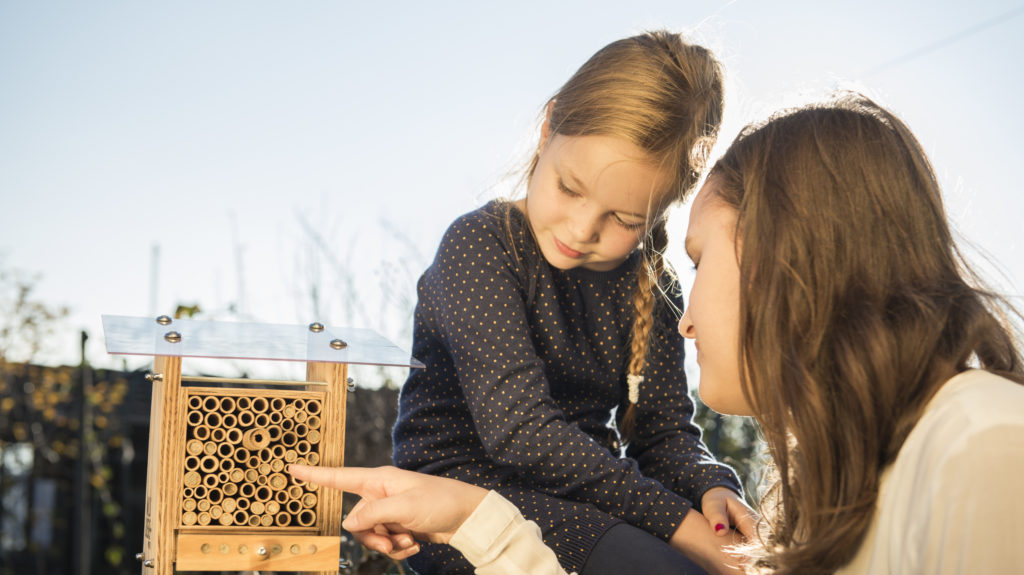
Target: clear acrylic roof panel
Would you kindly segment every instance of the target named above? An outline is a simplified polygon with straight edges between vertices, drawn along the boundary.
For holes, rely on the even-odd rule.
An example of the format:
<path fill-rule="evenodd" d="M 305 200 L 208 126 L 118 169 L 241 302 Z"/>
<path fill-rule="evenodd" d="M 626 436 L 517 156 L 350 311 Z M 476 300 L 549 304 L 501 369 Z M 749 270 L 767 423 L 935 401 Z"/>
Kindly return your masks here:
<path fill-rule="evenodd" d="M 308 325 L 296 325 L 175 319 L 163 324 L 156 318 L 102 315 L 107 352 L 112 354 L 232 359 L 242 359 L 403 366 L 422 368 L 423 364 L 379 334 L 369 329 L 323 326 L 321 331 L 313 331 Z"/>

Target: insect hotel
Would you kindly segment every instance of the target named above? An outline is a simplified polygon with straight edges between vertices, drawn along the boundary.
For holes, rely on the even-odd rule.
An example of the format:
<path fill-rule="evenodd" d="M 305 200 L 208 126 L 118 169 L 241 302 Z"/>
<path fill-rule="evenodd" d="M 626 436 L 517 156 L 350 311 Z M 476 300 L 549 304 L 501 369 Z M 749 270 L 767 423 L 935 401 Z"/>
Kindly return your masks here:
<path fill-rule="evenodd" d="M 168 575 L 176 571 L 275 571 L 338 572 L 341 540 L 342 493 L 293 479 L 285 470 L 290 463 L 341 467 L 343 463 L 349 364 L 424 366 L 372 330 L 327 327 L 319 323 L 303 326 L 115 316 L 102 316 L 108 353 L 154 356 L 153 372 L 147 377 L 153 384 L 146 490 L 144 549 L 139 555 L 143 574 Z M 182 376 L 183 358 L 211 358 L 305 362 L 306 378 L 300 381 Z"/>

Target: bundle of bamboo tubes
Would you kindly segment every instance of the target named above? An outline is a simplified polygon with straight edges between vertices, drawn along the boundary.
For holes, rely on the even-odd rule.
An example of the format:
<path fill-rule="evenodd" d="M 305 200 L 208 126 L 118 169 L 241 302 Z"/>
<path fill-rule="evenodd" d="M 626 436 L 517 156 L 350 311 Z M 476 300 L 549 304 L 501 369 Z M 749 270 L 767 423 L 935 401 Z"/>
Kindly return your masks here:
<path fill-rule="evenodd" d="M 320 461 L 322 393 L 261 390 L 257 393 L 215 388 L 187 388 L 186 436 L 180 519 L 182 527 L 211 526 L 233 526 L 268 528 L 296 527 L 309 528 L 317 525 L 318 486 L 295 479 L 285 472 L 286 465 L 292 463 L 316 465 Z"/>

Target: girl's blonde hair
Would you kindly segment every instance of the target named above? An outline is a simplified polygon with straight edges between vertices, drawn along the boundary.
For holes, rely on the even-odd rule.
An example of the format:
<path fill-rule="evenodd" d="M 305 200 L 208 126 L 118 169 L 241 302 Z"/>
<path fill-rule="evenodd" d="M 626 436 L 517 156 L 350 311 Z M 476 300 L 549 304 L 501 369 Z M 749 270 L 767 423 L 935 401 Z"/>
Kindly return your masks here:
<path fill-rule="evenodd" d="M 672 187 L 659 204 L 648 212 L 660 216 L 648 224 L 641 245 L 645 265 L 639 269 L 634 299 L 635 317 L 631 333 L 628 374 L 643 376 L 652 326 L 655 293 L 672 289 L 673 285 L 661 285 L 667 272 L 662 255 L 668 243 L 663 212 L 669 204 L 682 202 L 695 188 L 718 134 L 724 109 L 723 78 L 720 64 L 708 49 L 686 42 L 681 35 L 665 31 L 653 31 L 613 42 L 595 53 L 548 101 L 550 135 L 576 136 L 599 135 L 624 139 L 645 151 L 654 165 L 671 177 Z M 632 403 L 625 412 L 619 411 L 619 429 L 628 437 L 636 409 Z M 538 146 L 529 164 L 526 177 L 532 176 L 541 152 Z"/>
<path fill-rule="evenodd" d="M 956 246 L 948 224 L 939 184 L 920 144 L 902 121 L 870 100 L 857 94 L 844 94 L 829 102 L 786 112 L 744 130 L 710 172 L 718 196 L 737 210 L 737 246 L 740 238 L 740 372 L 744 393 L 764 434 L 774 465 L 773 481 L 762 500 L 765 552 L 752 570 L 775 573 L 830 573 L 852 559 L 874 514 L 882 470 L 891 463 L 928 402 L 950 374 L 975 365 L 1024 383 L 1019 342 L 1007 318 L 1009 303 L 980 287 Z"/>

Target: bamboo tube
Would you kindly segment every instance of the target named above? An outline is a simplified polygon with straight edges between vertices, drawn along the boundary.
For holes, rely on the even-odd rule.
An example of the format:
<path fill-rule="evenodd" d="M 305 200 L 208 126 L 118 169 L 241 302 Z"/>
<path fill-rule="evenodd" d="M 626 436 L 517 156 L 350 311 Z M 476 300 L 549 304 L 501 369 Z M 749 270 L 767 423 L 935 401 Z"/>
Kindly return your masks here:
<path fill-rule="evenodd" d="M 238 484 L 236 483 L 228 482 L 223 484 L 222 490 L 225 496 L 232 497 L 238 493 Z"/>
<path fill-rule="evenodd" d="M 206 499 L 208 491 L 207 487 L 202 485 L 198 485 L 194 487 L 194 495 L 198 503 L 200 503 Z"/>
<path fill-rule="evenodd" d="M 229 514 L 234 512 L 237 507 L 235 498 L 230 497 L 226 497 L 221 501 L 221 506 L 224 512 Z"/>
<path fill-rule="evenodd" d="M 183 482 L 185 486 L 189 487 L 194 488 L 200 484 L 202 479 L 200 474 L 196 471 L 189 471 L 184 475 Z"/>
<path fill-rule="evenodd" d="M 207 412 L 204 417 L 204 423 L 208 426 L 212 428 L 216 428 L 220 427 L 222 419 L 219 412 L 214 411 L 212 412 Z"/>
<path fill-rule="evenodd" d="M 308 441 L 312 444 L 318 444 L 321 439 L 321 432 L 316 429 L 311 429 L 306 436 L 307 441 Z"/>
<path fill-rule="evenodd" d="M 285 406 L 285 399 L 280 397 L 276 397 L 271 400 L 270 405 L 270 409 L 273 411 L 281 411 Z"/>
<path fill-rule="evenodd" d="M 291 431 L 294 427 L 295 423 L 293 419 L 283 419 L 279 425 L 283 431 Z"/>
<path fill-rule="evenodd" d="M 226 441 L 231 444 L 236 445 L 240 444 L 242 439 L 242 432 L 237 427 L 233 427 L 228 429 L 226 433 Z"/>
<path fill-rule="evenodd" d="M 227 443 L 220 443 L 217 447 L 217 455 L 221 457 L 222 459 L 230 462 L 234 454 L 234 448 L 231 444 Z"/>
<path fill-rule="evenodd" d="M 219 481 L 217 476 L 212 474 L 208 474 L 203 476 L 203 484 L 208 488 L 214 488 L 219 485 Z"/>
<path fill-rule="evenodd" d="M 197 510 L 201 512 L 207 512 L 210 508 L 212 504 L 206 499 L 202 499 L 197 501 Z"/>
<path fill-rule="evenodd" d="M 239 509 L 234 512 L 233 516 L 234 524 L 239 525 L 246 525 L 248 521 L 248 514 L 246 511 Z"/>
<path fill-rule="evenodd" d="M 196 425 L 193 429 L 193 437 L 198 440 L 203 441 L 209 440 L 210 432 L 210 427 L 203 425 Z"/>
<path fill-rule="evenodd" d="M 255 483 L 259 475 L 257 470 L 253 466 L 245 471 L 245 480 L 250 483 Z"/>
<path fill-rule="evenodd" d="M 215 471 L 219 468 L 217 458 L 208 455 L 200 459 L 200 469 L 207 473 L 211 473 Z"/>
<path fill-rule="evenodd" d="M 275 461 L 283 460 L 285 452 L 285 448 L 280 444 L 276 444 L 271 447 L 272 456 Z"/>
<path fill-rule="evenodd" d="M 190 410 L 199 410 L 202 405 L 202 397 L 195 395 L 190 395 L 187 404 Z"/>
<path fill-rule="evenodd" d="M 309 453 L 306 457 L 308 465 L 314 465 L 312 466 L 318 465 L 320 461 L 320 454 L 314 451 Z"/>
<path fill-rule="evenodd" d="M 234 483 L 239 483 L 244 479 L 245 475 L 244 471 L 236 468 L 237 469 L 233 469 L 229 472 L 230 476 L 230 481 Z"/>
<path fill-rule="evenodd" d="M 221 404 L 220 399 L 216 396 L 206 396 L 203 402 L 203 406 L 204 410 L 208 412 L 220 410 Z"/>
<path fill-rule="evenodd" d="M 270 424 L 275 425 L 281 423 L 284 418 L 281 411 L 275 411 L 273 410 L 268 413 L 268 417 Z"/>
<path fill-rule="evenodd" d="M 222 413 L 222 427 L 226 430 L 237 427 L 237 416 L 233 413 Z"/>
<path fill-rule="evenodd" d="M 312 493 L 308 493 L 303 496 L 302 501 L 302 505 L 306 508 L 310 508 L 314 507 L 317 503 L 318 499 L 316 495 Z"/>
<path fill-rule="evenodd" d="M 307 419 L 309 415 L 305 410 L 296 411 L 294 418 L 297 423 L 304 423 Z"/>
<path fill-rule="evenodd" d="M 248 525 L 252 527 L 258 527 L 260 523 L 260 519 L 259 516 L 255 515 L 249 515 L 248 520 Z"/>
<path fill-rule="evenodd" d="M 286 477 L 280 473 L 274 473 L 269 476 L 268 482 L 271 488 L 278 490 L 284 489 L 287 485 L 288 482 Z"/>
<path fill-rule="evenodd" d="M 287 447 L 294 447 L 298 440 L 296 434 L 290 431 L 285 431 L 282 435 L 281 439 L 281 443 Z"/>
<path fill-rule="evenodd" d="M 293 500 L 289 500 L 285 506 L 286 509 L 290 514 L 295 515 L 302 511 L 302 506 L 300 501 L 296 499 L 291 499 Z"/>
<path fill-rule="evenodd" d="M 257 477 L 257 481 L 256 482 L 257 486 L 264 486 L 268 485 L 268 479 L 266 474 L 262 474 Z"/>
<path fill-rule="evenodd" d="M 194 525 L 197 522 L 198 518 L 196 513 L 192 511 L 187 511 L 183 513 L 181 521 L 183 525 L 188 526 Z"/>
<path fill-rule="evenodd" d="M 209 512 L 212 520 L 216 520 L 220 518 L 223 514 L 223 509 L 218 505 L 212 505 Z"/>
<path fill-rule="evenodd" d="M 302 438 L 306 437 L 309 433 L 309 429 L 307 425 L 303 423 L 297 423 L 294 427 L 293 431 L 297 437 Z"/>
<path fill-rule="evenodd" d="M 257 455 L 261 463 L 259 467 L 261 469 L 261 473 L 268 474 L 269 470 L 265 472 L 263 470 L 263 464 L 265 463 L 269 464 L 269 463 L 273 458 L 273 451 L 269 448 L 264 448 L 260 449 Z"/>
<path fill-rule="evenodd" d="M 254 501 L 251 505 L 249 510 L 251 514 L 258 515 L 262 515 L 265 510 L 265 504 L 260 501 Z"/>
<path fill-rule="evenodd" d="M 269 444 L 270 440 L 269 436 L 265 429 L 253 428 L 243 433 L 242 439 L 242 443 L 245 448 L 252 451 L 256 451 L 264 448 Z"/>
<path fill-rule="evenodd" d="M 200 512 L 198 515 L 198 524 L 204 526 L 208 525 L 211 521 L 211 516 L 209 512 Z"/>
<path fill-rule="evenodd" d="M 244 447 L 240 447 L 235 449 L 233 456 L 234 461 L 242 465 L 246 464 L 250 456 L 250 452 Z"/>
<path fill-rule="evenodd" d="M 321 425 L 321 420 L 319 416 L 315 415 L 311 415 L 307 421 L 307 425 L 312 429 L 319 429 Z"/>
<path fill-rule="evenodd" d="M 190 498 L 183 499 L 182 508 L 185 511 L 194 511 L 197 505 L 195 500 Z"/>
<path fill-rule="evenodd" d="M 251 499 L 255 494 L 256 486 L 252 483 L 244 483 L 239 486 L 239 495 L 243 498 L 247 499 Z"/>
<path fill-rule="evenodd" d="M 288 526 L 291 521 L 291 515 L 286 512 L 280 512 L 275 515 L 275 525 L 281 527 Z"/>
<path fill-rule="evenodd" d="M 203 448 L 203 453 L 206 455 L 213 455 L 217 450 L 217 443 L 211 440 L 204 443 Z"/>
<path fill-rule="evenodd" d="M 289 498 L 287 491 L 282 490 L 275 492 L 274 497 L 274 501 L 280 505 L 286 504 Z"/>
<path fill-rule="evenodd" d="M 285 451 L 284 457 L 285 463 L 296 463 L 297 461 L 298 455 L 296 451 L 291 449 Z"/>
<path fill-rule="evenodd" d="M 265 514 L 260 517 L 260 525 L 264 527 L 269 527 L 273 525 L 274 518 L 269 514 Z"/>
<path fill-rule="evenodd" d="M 295 416 L 296 408 L 294 404 L 290 404 L 285 406 L 283 410 L 283 414 L 286 419 L 291 419 Z"/>
<path fill-rule="evenodd" d="M 236 401 L 233 397 L 229 396 L 221 397 L 220 404 L 220 410 L 224 413 L 233 413 L 236 408 Z"/>
<path fill-rule="evenodd" d="M 292 487 L 288 488 L 288 494 L 291 499 L 297 500 L 301 498 L 303 494 L 303 488 L 297 485 L 293 485 Z"/>
<path fill-rule="evenodd" d="M 318 415 L 321 411 L 322 405 L 320 400 L 312 399 L 306 402 L 305 410 L 312 415 Z"/>
<path fill-rule="evenodd" d="M 185 487 L 183 490 L 183 497 L 186 499 L 190 499 L 194 497 L 194 491 L 192 487 Z"/>
<path fill-rule="evenodd" d="M 247 410 L 251 409 L 251 398 L 246 396 L 239 396 L 236 401 L 236 408 L 240 411 Z"/>
<path fill-rule="evenodd" d="M 272 515 L 276 515 L 280 510 L 280 505 L 277 501 L 272 500 L 265 503 L 265 513 Z"/>
<path fill-rule="evenodd" d="M 259 501 L 263 501 L 264 502 L 270 500 L 272 496 L 272 491 L 269 487 L 265 486 L 261 486 L 256 488 L 255 498 Z"/>
<path fill-rule="evenodd" d="M 203 421 L 203 414 L 198 411 L 189 411 L 187 416 L 187 420 L 189 424 L 193 426 L 201 424 Z"/>
<path fill-rule="evenodd" d="M 222 470 L 221 473 L 217 474 L 218 482 L 222 485 L 227 485 L 230 481 L 230 473 L 226 470 Z M 223 460 L 222 463 L 223 465 Z"/>
<path fill-rule="evenodd" d="M 195 439 L 191 439 L 186 444 L 186 453 L 193 456 L 198 455 L 203 452 L 203 442 Z"/>
<path fill-rule="evenodd" d="M 219 468 L 223 474 L 225 474 L 234 468 L 234 463 L 229 457 L 225 457 L 220 459 Z M 228 479 L 222 479 L 222 482 L 226 482 Z"/>
<path fill-rule="evenodd" d="M 236 509 L 243 511 L 247 511 L 250 505 L 249 499 L 245 498 L 236 498 Z M 244 525 L 244 521 L 240 523 Z"/>
<path fill-rule="evenodd" d="M 265 413 L 269 406 L 268 400 L 263 397 L 253 397 L 251 410 L 256 413 Z"/>
<path fill-rule="evenodd" d="M 234 518 L 232 514 L 225 512 L 218 518 L 218 522 L 223 526 L 229 526 L 233 524 L 233 520 Z"/>
<path fill-rule="evenodd" d="M 267 426 L 266 431 L 271 442 L 278 442 L 284 430 L 278 425 L 272 425 L 268 427 Z"/>
<path fill-rule="evenodd" d="M 279 473 L 283 471 L 285 467 L 285 464 L 283 460 L 279 458 L 275 458 L 270 462 L 271 468 L 271 473 Z"/>
<path fill-rule="evenodd" d="M 301 455 L 307 455 L 311 450 L 311 446 L 309 442 L 305 440 L 301 440 L 296 443 L 295 448 L 296 452 Z"/>
<path fill-rule="evenodd" d="M 314 511 L 307 509 L 299 513 L 297 519 L 298 524 L 302 526 L 311 526 L 315 524 L 316 520 L 316 515 Z"/>
<path fill-rule="evenodd" d="M 247 427 L 251 426 L 254 422 L 255 416 L 252 411 L 247 409 L 245 410 L 241 410 L 237 412 L 237 421 L 239 426 L 243 427 Z"/>
<path fill-rule="evenodd" d="M 223 500 L 223 496 L 222 491 L 218 488 L 211 488 L 208 493 L 207 500 L 209 500 L 211 504 L 217 505 Z"/>
<path fill-rule="evenodd" d="M 196 456 L 187 456 L 184 461 L 184 465 L 185 469 L 189 471 L 193 471 L 198 470 L 199 466 L 200 458 Z"/>
<path fill-rule="evenodd" d="M 257 455 L 253 454 L 249 458 L 247 462 L 247 467 L 252 469 L 256 469 L 260 464 L 260 460 Z"/>
<path fill-rule="evenodd" d="M 219 444 L 225 441 L 226 437 L 226 429 L 223 427 L 216 427 L 211 430 L 211 435 L 210 437 L 212 441 Z"/>
<path fill-rule="evenodd" d="M 269 426 L 269 417 L 267 413 L 256 413 L 254 419 L 253 426 L 260 428 L 265 428 Z"/>
<path fill-rule="evenodd" d="M 297 457 L 295 464 L 300 465 L 308 465 L 308 463 L 305 457 Z"/>

